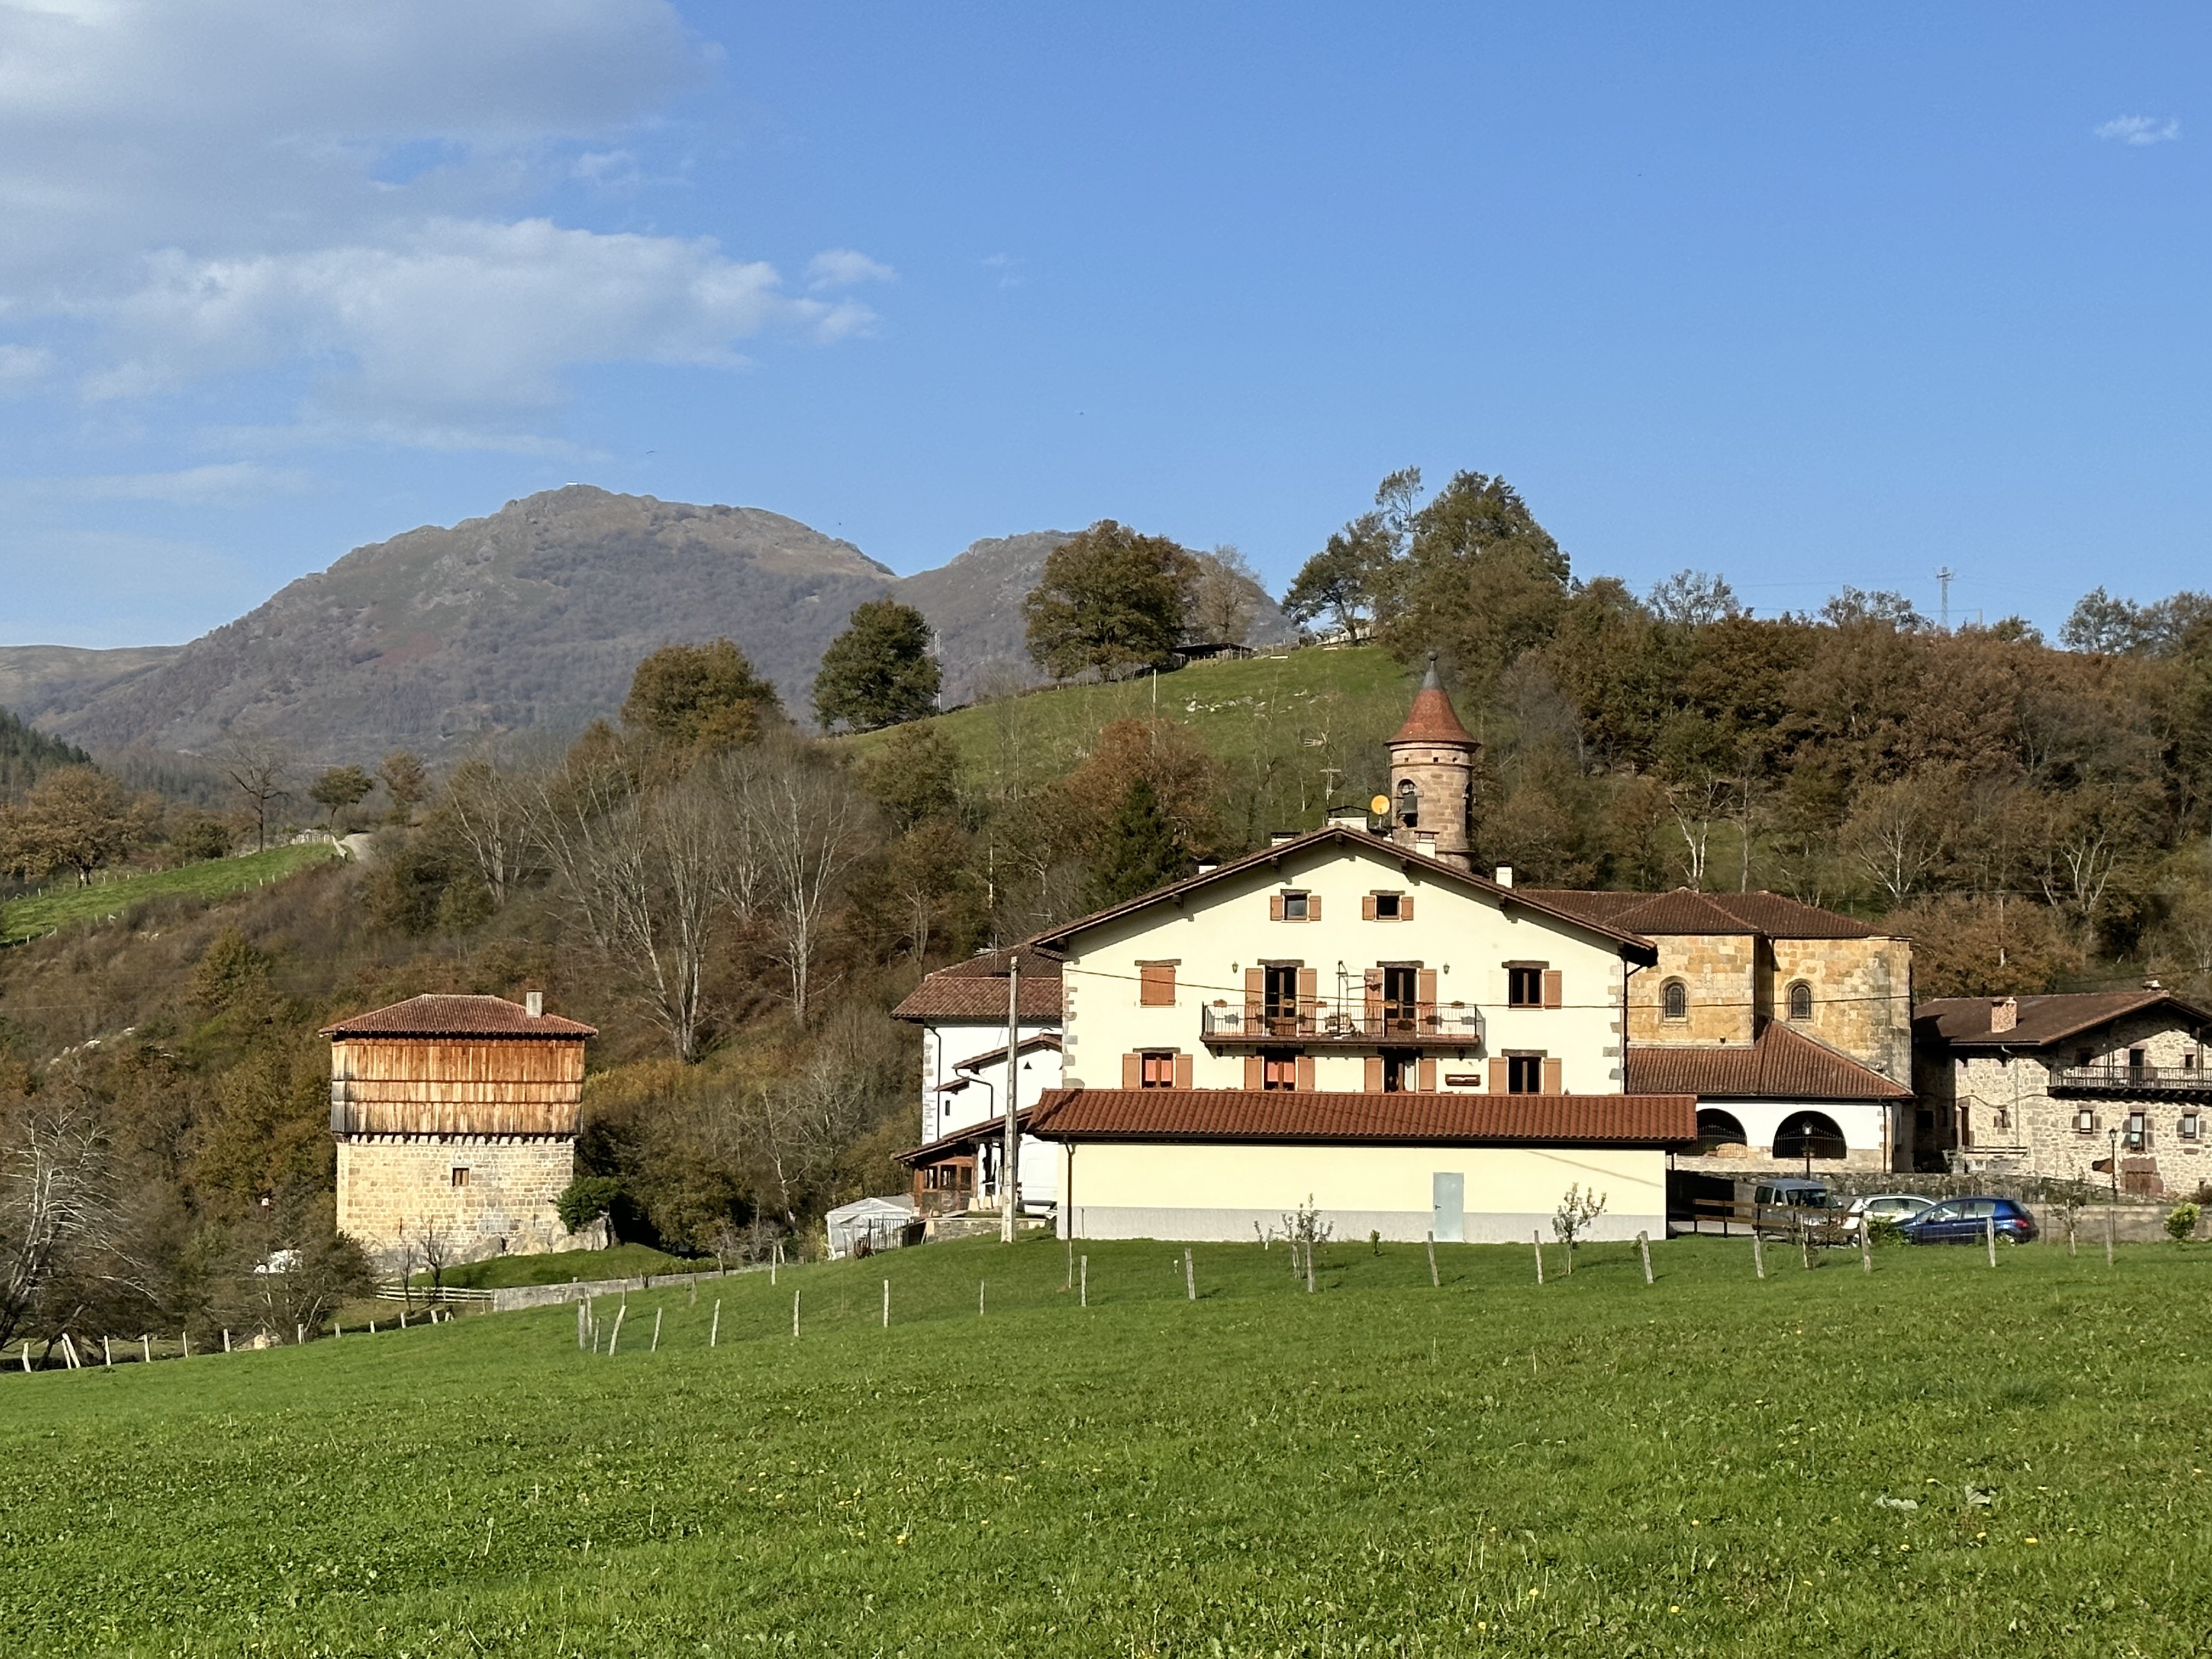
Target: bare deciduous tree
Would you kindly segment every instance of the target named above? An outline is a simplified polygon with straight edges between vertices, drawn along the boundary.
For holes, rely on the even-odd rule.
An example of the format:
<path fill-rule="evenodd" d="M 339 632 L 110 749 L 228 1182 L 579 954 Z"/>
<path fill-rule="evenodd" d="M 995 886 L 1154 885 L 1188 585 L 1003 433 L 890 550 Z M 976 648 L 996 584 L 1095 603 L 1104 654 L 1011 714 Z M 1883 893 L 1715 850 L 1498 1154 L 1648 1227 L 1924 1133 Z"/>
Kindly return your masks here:
<path fill-rule="evenodd" d="M 12 1340 L 68 1265 L 71 1255 L 98 1246 L 110 1212 L 100 1136 L 89 1114 L 67 1104 L 22 1112 L 0 1149 L 0 1346 Z"/>
<path fill-rule="evenodd" d="M 255 819 L 257 851 L 266 848 L 270 808 L 274 803 L 289 798 L 296 763 L 293 751 L 283 740 L 265 732 L 234 730 L 222 738 L 210 757 L 243 799 Z"/>
<path fill-rule="evenodd" d="M 530 791 L 526 783 L 489 758 L 478 757 L 459 766 L 448 781 L 441 806 L 497 907 L 501 907 L 533 866 Z"/>
<path fill-rule="evenodd" d="M 769 955 L 785 971 L 793 1014 L 803 1024 L 811 1010 L 816 969 L 833 907 L 848 877 L 869 850 L 873 810 L 866 797 L 841 769 L 787 752 L 765 754 L 743 774 L 738 784 L 747 849 L 758 860 L 760 913 L 769 939 Z"/>

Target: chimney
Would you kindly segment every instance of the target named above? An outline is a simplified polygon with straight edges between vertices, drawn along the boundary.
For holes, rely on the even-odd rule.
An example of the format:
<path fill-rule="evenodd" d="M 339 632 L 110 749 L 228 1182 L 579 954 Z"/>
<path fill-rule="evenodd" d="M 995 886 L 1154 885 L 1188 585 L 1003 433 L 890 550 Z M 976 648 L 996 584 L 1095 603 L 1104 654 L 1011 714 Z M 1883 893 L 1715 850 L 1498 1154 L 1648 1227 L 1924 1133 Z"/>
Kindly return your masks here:
<path fill-rule="evenodd" d="M 1495 884 L 1510 890 L 1514 884 L 1514 871 L 1511 866 L 1500 866 L 1496 868 L 1494 876 Z"/>
<path fill-rule="evenodd" d="M 528 1017 L 534 1018 L 542 1017 L 544 1012 L 544 994 L 540 991 L 532 990 L 526 994 L 526 1011 Z"/>
<path fill-rule="evenodd" d="M 1297 839 L 1297 832 L 1291 830 L 1278 830 L 1271 832 L 1269 843 L 1273 846 L 1282 846 Z"/>
<path fill-rule="evenodd" d="M 1437 854 L 1437 837 L 1434 832 L 1417 830 L 1414 834 L 1414 849 L 1418 855 L 1434 860 Z"/>
<path fill-rule="evenodd" d="M 1990 1028 L 1992 1035 L 2010 1031 L 2016 1028 L 2018 1022 L 2018 1005 L 2015 998 L 2008 997 L 1995 1000 L 1991 1003 Z"/>
<path fill-rule="evenodd" d="M 1196 865 L 1196 873 L 1202 876 L 1212 872 L 1219 867 L 1217 861 L 1200 860 Z"/>
<path fill-rule="evenodd" d="M 2141 988 L 2146 991 L 2162 992 L 2164 988 L 2160 981 L 2154 977 L 2143 979 Z"/>

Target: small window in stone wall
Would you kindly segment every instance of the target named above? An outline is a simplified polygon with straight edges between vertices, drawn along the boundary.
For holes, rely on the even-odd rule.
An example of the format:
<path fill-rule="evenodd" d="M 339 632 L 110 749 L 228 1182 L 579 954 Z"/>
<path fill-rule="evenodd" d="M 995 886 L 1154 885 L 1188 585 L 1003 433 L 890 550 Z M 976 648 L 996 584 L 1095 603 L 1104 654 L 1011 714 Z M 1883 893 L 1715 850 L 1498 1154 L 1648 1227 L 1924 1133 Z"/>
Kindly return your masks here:
<path fill-rule="evenodd" d="M 2201 1139 L 2202 1128 L 2201 1115 L 2192 1111 L 2182 1114 L 2178 1121 L 2178 1133 L 2179 1138 L 2185 1140 L 2194 1141 Z"/>
<path fill-rule="evenodd" d="M 2076 1133 L 2083 1134 L 2094 1134 L 2098 1129 L 2097 1115 L 2092 1109 L 2082 1108 L 2075 1114 L 2074 1127 Z"/>
<path fill-rule="evenodd" d="M 1806 982 L 1801 981 L 1793 983 L 1789 987 L 1787 994 L 1788 1018 L 1793 1022 L 1808 1022 L 1813 1018 L 1813 997 L 1811 987 Z"/>
<path fill-rule="evenodd" d="M 465 1188 L 470 1184 L 471 1169 L 467 1166 L 454 1166 L 451 1169 L 450 1176 L 451 1186 L 455 1188 Z"/>
<path fill-rule="evenodd" d="M 1686 983 L 1679 979 L 1669 979 L 1662 987 L 1662 1018 L 1669 1021 L 1682 1021 L 1687 1018 L 1687 994 Z"/>

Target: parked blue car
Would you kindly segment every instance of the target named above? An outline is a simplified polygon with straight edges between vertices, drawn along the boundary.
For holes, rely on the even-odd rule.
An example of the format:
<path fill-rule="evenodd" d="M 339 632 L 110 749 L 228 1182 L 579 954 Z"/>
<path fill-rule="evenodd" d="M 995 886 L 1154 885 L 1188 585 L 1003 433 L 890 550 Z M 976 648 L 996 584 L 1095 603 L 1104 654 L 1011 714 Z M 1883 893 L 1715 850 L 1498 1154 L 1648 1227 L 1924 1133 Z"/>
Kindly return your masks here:
<path fill-rule="evenodd" d="M 2014 1243 L 2028 1243 L 2039 1235 L 2033 1214 L 2014 1200 L 1999 1197 L 1965 1197 L 1942 1201 L 1898 1224 L 1902 1235 L 1910 1243 L 1918 1244 L 1982 1243 L 1992 1221 L 1998 1241 Z"/>

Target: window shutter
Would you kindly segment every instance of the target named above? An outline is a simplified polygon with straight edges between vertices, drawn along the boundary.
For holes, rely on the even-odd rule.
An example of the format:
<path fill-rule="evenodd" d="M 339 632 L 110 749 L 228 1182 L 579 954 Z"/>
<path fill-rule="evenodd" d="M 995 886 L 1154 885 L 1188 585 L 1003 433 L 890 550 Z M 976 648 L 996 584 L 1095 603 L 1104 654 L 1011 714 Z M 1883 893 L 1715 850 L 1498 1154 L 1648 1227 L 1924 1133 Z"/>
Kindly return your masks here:
<path fill-rule="evenodd" d="M 1370 921 L 1376 920 L 1376 902 L 1375 894 L 1370 893 L 1362 898 L 1362 920 Z"/>
<path fill-rule="evenodd" d="M 1380 1054 L 1367 1056 L 1365 1060 L 1364 1091 L 1370 1093 L 1382 1093 L 1384 1086 L 1384 1061 Z"/>
<path fill-rule="evenodd" d="M 1437 1007 L 1438 976 L 1437 970 L 1422 969 L 1417 974 L 1418 1030 L 1433 1031 L 1440 1029 Z"/>
<path fill-rule="evenodd" d="M 1139 964 L 1140 1006 L 1174 1006 L 1176 996 L 1176 971 L 1173 964 Z"/>
<path fill-rule="evenodd" d="M 1280 921 L 1284 920 L 1284 898 L 1280 891 L 1270 895 L 1270 920 L 1273 921 Z"/>
<path fill-rule="evenodd" d="M 1174 1063 L 1175 1087 L 1186 1090 L 1194 1087 L 1194 1055 L 1179 1052 L 1176 1056 Z"/>
<path fill-rule="evenodd" d="M 1263 1061 L 1258 1054 L 1245 1056 L 1243 1063 L 1243 1087 L 1249 1091 L 1261 1091 L 1264 1086 Z"/>
<path fill-rule="evenodd" d="M 1542 1061 L 1541 1073 L 1543 1091 L 1547 1094 L 1557 1095 L 1563 1092 L 1562 1079 L 1563 1061 L 1559 1059 L 1547 1057 Z"/>
<path fill-rule="evenodd" d="M 1363 980 L 1364 1002 L 1364 1018 L 1369 1030 L 1379 1030 L 1382 1017 L 1382 974 L 1379 967 L 1364 970 Z"/>
<path fill-rule="evenodd" d="M 1488 1066 L 1488 1091 L 1496 1094 L 1506 1094 L 1509 1090 L 1509 1071 L 1507 1060 L 1503 1057 L 1494 1057 L 1490 1060 Z"/>
<path fill-rule="evenodd" d="M 1418 1062 L 1418 1090 L 1422 1092 L 1436 1092 L 1437 1085 L 1437 1071 L 1436 1060 L 1431 1057 L 1421 1057 Z"/>
<path fill-rule="evenodd" d="M 1245 1030 L 1249 1032 L 1256 1031 L 1263 1017 L 1265 987 L 1263 969 L 1246 969 L 1244 975 L 1244 1012 Z"/>
<path fill-rule="evenodd" d="M 1121 1088 L 1133 1090 L 1141 1087 L 1141 1057 L 1133 1052 L 1123 1054 L 1121 1065 Z"/>
<path fill-rule="evenodd" d="M 1414 918 L 1414 900 L 1412 895 L 1408 894 L 1401 896 L 1399 902 L 1399 919 L 1408 922 Z"/>
<path fill-rule="evenodd" d="M 1322 917 L 1322 896 L 1316 893 L 1310 893 L 1307 899 L 1307 920 L 1310 921 L 1318 921 Z"/>
<path fill-rule="evenodd" d="M 1297 1010 L 1302 1025 L 1309 1024 L 1317 1015 L 1318 993 L 1318 969 L 1301 968 L 1297 971 Z"/>
<path fill-rule="evenodd" d="M 1545 969 L 1542 974 L 1542 1006 L 1549 1010 L 1563 1006 L 1563 991 L 1562 975 L 1559 970 Z"/>
<path fill-rule="evenodd" d="M 1295 1066 L 1295 1078 L 1297 1088 L 1302 1091 L 1312 1091 L 1315 1087 L 1315 1073 L 1313 1059 L 1310 1055 L 1300 1054 L 1296 1057 Z"/>

